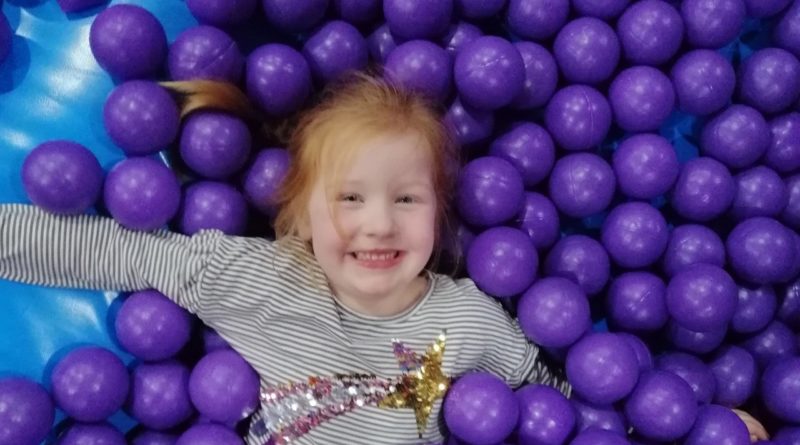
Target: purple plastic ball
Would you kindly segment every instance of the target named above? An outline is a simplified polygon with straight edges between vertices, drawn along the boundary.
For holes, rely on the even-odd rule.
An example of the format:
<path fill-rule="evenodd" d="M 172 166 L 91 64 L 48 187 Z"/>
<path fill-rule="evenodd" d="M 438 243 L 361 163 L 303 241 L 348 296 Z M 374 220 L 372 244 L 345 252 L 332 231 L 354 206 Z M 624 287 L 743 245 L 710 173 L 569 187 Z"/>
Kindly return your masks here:
<path fill-rule="evenodd" d="M 229 177 L 240 170 L 246 164 L 251 148 L 251 137 L 249 128 L 243 120 L 229 113 L 216 111 L 198 111 L 191 114 L 184 122 L 180 138 L 180 155 L 188 167 L 203 177 L 211 179 L 224 179 Z"/>
<path fill-rule="evenodd" d="M 627 60 L 634 64 L 658 66 L 668 61 L 676 54 L 680 47 L 683 39 L 684 29 L 683 21 L 680 14 L 676 8 L 667 2 L 659 0 L 643 0 L 632 4 L 622 15 L 617 24 L 617 31 L 624 55 Z"/>
<path fill-rule="evenodd" d="M 131 390 L 126 410 L 135 419 L 145 426 L 157 430 L 165 430 L 173 427 L 190 418 L 194 411 L 188 392 L 188 385 L 190 373 L 187 367 L 173 360 L 150 363 L 142 363 L 136 366 L 131 373 Z"/>
<path fill-rule="evenodd" d="M 495 445 L 509 435 L 516 426 L 519 415 L 519 406 L 513 391 L 500 379 L 494 375 L 482 372 L 467 373 L 454 382 L 449 390 L 443 404 L 444 419 L 450 432 L 462 440 L 468 440 L 470 444 L 479 445 Z"/>
<path fill-rule="evenodd" d="M 689 384 L 699 404 L 710 404 L 716 391 L 716 380 L 710 368 L 701 360 L 697 357 L 693 355 L 681 352 L 668 352 L 656 358 L 656 368 L 663 371 L 671 372 L 679 376 Z"/>
<path fill-rule="evenodd" d="M 580 432 L 568 445 L 630 445 L 630 442 L 624 437 L 614 432 L 613 432 L 592 427 Z"/>
<path fill-rule="evenodd" d="M 70 352 L 54 366 L 50 379 L 53 396 L 57 406 L 69 416 L 81 422 L 96 422 L 103 421 L 121 408 L 127 396 L 130 384 L 127 369 L 121 360 L 111 351 L 98 347 L 81 347 Z"/>
<path fill-rule="evenodd" d="M 104 3 L 102 0 L 57 0 L 57 2 L 62 11 L 69 13 L 82 11 L 86 9 L 94 7 Z M 0 61 L 3 59 L 0 57 Z"/>
<path fill-rule="evenodd" d="M 544 265 L 544 271 L 547 276 L 558 276 L 569 279 L 579 285 L 588 296 L 594 296 L 603 290 L 610 276 L 610 262 L 608 254 L 601 244 L 596 240 L 584 235 L 570 235 L 561 238 L 549 252 Z"/>
<path fill-rule="evenodd" d="M 668 311 L 674 320 L 682 326 L 691 330 L 703 332 L 724 328 L 732 318 L 736 308 L 738 287 L 726 271 L 717 266 L 701 263 L 682 270 L 671 278 L 667 286 L 665 297 Z"/>
<path fill-rule="evenodd" d="M 146 290 L 133 293 L 122 304 L 116 316 L 114 325 L 117 339 L 124 349 L 142 360 L 153 361 L 169 358 L 178 353 L 188 342 L 191 332 L 191 317 L 189 313 L 156 290 Z"/>
<path fill-rule="evenodd" d="M 105 103 L 103 110 L 103 119 L 104 125 L 111 139 L 129 156 L 144 156 L 164 149 L 173 142 L 178 134 L 180 123 L 179 109 L 168 91 L 157 83 L 149 81 L 133 80 L 117 86 L 111 93 Z"/>
<path fill-rule="evenodd" d="M 583 85 L 571 85 L 557 91 L 546 106 L 545 115 L 545 124 L 548 130 L 560 147 L 569 151 L 589 150 L 595 147 L 605 139 L 611 126 L 612 115 L 609 103 L 601 93 L 592 87 Z"/>
<path fill-rule="evenodd" d="M 766 369 L 761 377 L 760 384 L 760 394 L 765 406 L 772 414 L 785 421 L 795 423 L 800 423 L 800 378 L 800 357 L 793 357 L 775 362 Z M 794 436 L 800 439 L 800 428 Z M 786 442 L 793 445 L 796 441 Z"/>
<path fill-rule="evenodd" d="M 616 180 L 612 169 L 605 160 L 597 155 L 588 153 L 578 153 L 565 156 L 557 161 L 552 171 L 549 181 L 549 189 L 551 198 L 558 209 L 568 216 L 580 218 L 589 216 L 600 212 L 608 207 L 614 194 Z"/>
<path fill-rule="evenodd" d="M 522 57 L 516 47 L 507 40 L 496 36 L 483 36 L 465 45 L 456 57 L 454 67 L 454 77 L 457 88 L 462 100 L 474 107 L 486 110 L 494 110 L 508 105 L 522 92 L 526 76 L 525 66 Z"/>
<path fill-rule="evenodd" d="M 634 351 L 623 338 L 612 333 L 604 332 L 587 334 L 568 350 L 565 366 L 566 374 L 575 392 L 589 402 L 600 405 L 613 403 L 626 397 L 633 389 L 637 382 L 639 371 L 639 365 Z"/>
<path fill-rule="evenodd" d="M 723 267 L 725 263 L 725 246 L 717 233 L 704 226 L 692 224 L 675 227 L 672 232 L 663 258 L 664 272 L 667 277 L 671 277 L 680 271 L 698 263 L 705 263 Z"/>
<path fill-rule="evenodd" d="M 506 12 L 506 21 L 510 31 L 523 39 L 539 41 L 548 39 L 558 32 L 567 21 L 570 7 L 569 0 L 509 0 Z"/>
<path fill-rule="evenodd" d="M 555 147 L 549 133 L 543 127 L 531 122 L 519 122 L 512 125 L 510 129 L 496 138 L 492 143 L 489 150 L 490 155 L 502 158 L 513 164 L 519 171 L 522 177 L 524 186 L 529 188 L 537 185 L 549 175 L 555 162 Z"/>
<path fill-rule="evenodd" d="M 13 36 L 14 34 L 4 14 L 0 14 L 0 64 L 2 64 L 11 52 Z"/>
<path fill-rule="evenodd" d="M 383 0 L 383 9 L 385 18 L 393 35 L 403 40 L 424 39 L 434 39 L 442 36 L 447 30 L 452 18 L 454 9 L 453 0 Z"/>
<path fill-rule="evenodd" d="M 118 430 L 110 424 L 104 422 L 102 423 L 92 424 L 76 423 L 70 426 L 59 435 L 57 445 L 126 445 L 126 441 L 124 435 Z"/>
<path fill-rule="evenodd" d="M 795 231 L 800 230 L 800 173 L 786 178 L 785 177 L 784 181 L 787 192 L 787 204 L 781 215 L 781 221 L 795 230 Z"/>
<path fill-rule="evenodd" d="M 199 424 L 194 425 L 185 431 L 178 439 L 175 445 L 244 445 L 244 442 L 234 430 L 222 425 L 209 423 Z"/>
<path fill-rule="evenodd" d="M 667 325 L 666 332 L 667 340 L 678 350 L 696 354 L 705 354 L 710 352 L 717 348 L 725 338 L 727 331 L 727 326 L 706 331 L 694 331 L 681 326 L 673 320 L 670 320 Z"/>
<path fill-rule="evenodd" d="M 534 192 L 525 192 L 524 195 L 522 208 L 515 222 L 516 227 L 528 234 L 537 250 L 547 249 L 555 243 L 559 236 L 559 219 L 558 212 L 551 200 L 544 195 Z"/>
<path fill-rule="evenodd" d="M 773 170 L 763 166 L 758 166 L 741 172 L 734 177 L 736 188 L 736 194 L 731 207 L 731 215 L 738 220 L 759 216 L 778 217 L 788 202 L 788 194 L 784 183 L 780 176 Z"/>
<path fill-rule="evenodd" d="M 764 164 L 780 173 L 791 173 L 800 168 L 800 113 L 796 112 L 792 112 L 787 114 L 775 117 L 769 122 L 769 126 L 771 133 L 771 140 L 764 156 Z"/>
<path fill-rule="evenodd" d="M 477 26 L 465 21 L 459 21 L 449 26 L 447 34 L 441 40 L 441 45 L 454 61 L 463 46 L 469 43 L 484 35 L 483 31 Z"/>
<path fill-rule="evenodd" d="M 777 113 L 787 109 L 794 104 L 800 95 L 800 60 L 788 51 L 778 48 L 766 48 L 757 51 L 743 61 L 739 68 L 738 78 L 741 100 L 764 113 Z"/>
<path fill-rule="evenodd" d="M 636 66 L 624 70 L 615 77 L 610 86 L 608 96 L 616 123 L 624 130 L 632 132 L 640 132 L 657 130 L 672 112 L 675 102 L 675 93 L 670 79 L 658 69 L 647 66 Z"/>
<path fill-rule="evenodd" d="M 203 328 L 202 333 L 204 352 L 207 354 L 212 353 L 211 352 L 223 349 L 232 349 L 229 343 L 216 331 L 206 326 Z"/>
<path fill-rule="evenodd" d="M 760 368 L 763 369 L 773 362 L 786 359 L 798 355 L 799 349 L 798 340 L 793 332 L 782 322 L 775 320 L 770 323 L 766 328 L 739 344 L 751 354 Z"/>
<path fill-rule="evenodd" d="M 442 48 L 431 42 L 423 40 L 415 40 L 401 44 L 390 52 L 384 66 L 385 76 L 394 83 L 403 87 L 421 94 L 439 103 L 444 102 L 450 95 L 453 85 L 452 73 L 453 69 L 453 62 L 451 56 Z"/>
<path fill-rule="evenodd" d="M 691 428 L 696 418 L 698 408 L 692 388 L 683 379 L 670 372 L 654 370 L 642 374 L 635 388 L 625 404 L 625 414 L 631 425 L 638 433 L 647 438 L 662 441 L 669 441 L 677 439 L 687 433 Z"/>
<path fill-rule="evenodd" d="M 668 319 L 668 315 L 665 300 L 666 285 L 659 277 L 648 272 L 637 271 L 624 273 L 615 278 L 612 282 L 607 295 L 606 313 L 610 322 L 614 326 L 627 331 L 639 332 L 644 331 L 656 331 L 665 325 Z"/>
<path fill-rule="evenodd" d="M 646 267 L 654 263 L 660 258 L 666 247 L 669 240 L 669 234 L 666 221 L 660 212 L 650 204 L 639 202 L 629 202 L 618 205 L 610 212 L 602 225 L 601 236 L 603 246 L 615 263 L 625 268 L 633 269 Z"/>
<path fill-rule="evenodd" d="M 553 445 L 559 445 L 564 443 L 571 433 L 576 423 L 576 417 L 573 409 L 568 399 L 562 394 L 553 388 L 545 385 L 537 384 L 530 384 L 516 391 L 515 395 L 520 405 L 520 414 L 517 432 L 520 443 L 526 444 Z"/>
<path fill-rule="evenodd" d="M 794 330 L 800 330 L 800 279 L 794 279 L 794 281 L 788 284 L 785 288 L 781 296 L 780 306 L 779 306 L 776 319 L 781 321 Z"/>
<path fill-rule="evenodd" d="M 765 285 L 759 287 L 739 286 L 737 307 L 731 322 L 730 327 L 732 331 L 745 334 L 759 331 L 767 326 L 776 314 L 777 306 L 777 298 L 775 292 L 771 286 Z"/>
<path fill-rule="evenodd" d="M 181 194 L 179 183 L 173 171 L 159 162 L 149 158 L 129 158 L 119 162 L 110 170 L 106 178 L 103 193 L 106 207 L 115 220 L 124 227 L 134 230 L 152 230 L 163 227 L 177 212 L 180 204 Z"/>
<path fill-rule="evenodd" d="M 337 16 L 350 23 L 356 25 L 367 25 L 373 22 L 382 15 L 382 0 L 333 0 L 332 4 Z"/>
<path fill-rule="evenodd" d="M 208 79 L 237 83 L 241 77 L 244 65 L 244 58 L 236 42 L 226 32 L 211 26 L 197 26 L 186 30 L 180 34 L 170 46 L 167 58 L 170 77 L 174 80 Z"/>
<path fill-rule="evenodd" d="M 612 158 L 612 164 L 620 191 L 628 197 L 649 200 L 664 194 L 672 187 L 677 178 L 680 168 L 676 152 L 671 143 L 665 138 L 659 135 L 651 134 L 639 134 L 623 140 L 615 151 Z"/>
<path fill-rule="evenodd" d="M 457 142 L 462 146 L 469 149 L 479 145 L 489 139 L 493 132 L 495 119 L 493 112 L 489 111 L 480 110 L 463 103 L 460 98 L 456 98 L 449 107 L 444 119 L 445 123 L 452 132 Z"/>
<path fill-rule="evenodd" d="M 491 17 L 500 12 L 500 10 L 506 5 L 506 0 L 454 0 L 455 11 L 460 16 L 466 19 L 475 20 L 485 19 Z"/>
<path fill-rule="evenodd" d="M 792 0 L 744 0 L 746 7 L 748 17 L 759 18 L 763 18 L 775 15 L 782 11 L 785 8 L 792 3 Z"/>
<path fill-rule="evenodd" d="M 326 23 L 309 36 L 303 47 L 303 53 L 308 63 L 314 78 L 319 82 L 324 84 L 334 80 L 349 72 L 362 70 L 367 65 L 369 54 L 366 40 L 354 26 L 344 21 L 334 20 Z"/>
<path fill-rule="evenodd" d="M 739 406 L 749 399 L 754 393 L 757 385 L 758 371 L 755 360 L 751 354 L 744 349 L 736 346 L 726 345 L 719 349 L 709 362 L 709 366 L 716 379 L 716 390 L 714 398 L 714 402 L 722 405 L 735 407 Z"/>
<path fill-rule="evenodd" d="M 247 94 L 263 111 L 272 116 L 283 117 L 299 109 L 310 95 L 312 90 L 311 72 L 308 64 L 304 56 L 289 46 L 281 44 L 267 44 L 257 48 L 248 56 L 246 64 L 246 78 Z"/>
<path fill-rule="evenodd" d="M 145 9 L 136 5 L 121 4 L 108 7 L 97 15 L 91 25 L 89 39 L 90 48 L 99 65 L 113 76 L 122 79 L 148 78 L 157 75 L 167 54 L 167 41 L 164 29 L 156 17 Z"/>
<path fill-rule="evenodd" d="M 26 378 L 18 377 L 5 377 L 0 379 L 0 444 L 7 445 L 35 445 L 41 443 L 50 431 L 55 415 L 55 408 L 48 392 L 38 383 Z"/>
<path fill-rule="evenodd" d="M 573 83 L 592 84 L 600 83 L 608 79 L 616 69 L 620 56 L 620 43 L 613 29 L 607 24 L 599 19 L 591 17 L 581 17 L 566 24 L 558 33 L 553 44 L 553 52 L 561 72 L 568 81 Z"/>
<path fill-rule="evenodd" d="M 622 332 L 618 332 L 615 334 L 624 339 L 634 352 L 638 365 L 639 372 L 647 371 L 653 369 L 653 357 L 647 344 L 638 336 L 630 333 Z"/>
<path fill-rule="evenodd" d="M 583 400 L 578 396 L 574 394 L 569 400 L 576 413 L 577 420 L 576 431 L 581 432 L 591 428 L 595 428 L 610 431 L 624 437 L 627 433 L 626 422 L 621 412 L 617 411 L 613 405 L 605 405 L 599 406 Z"/>
<path fill-rule="evenodd" d="M 258 406 L 259 377 L 250 365 L 235 351 L 227 349 L 212 352 L 201 359 L 192 370 L 189 382 L 189 394 L 193 404 L 200 413 L 213 421 L 225 424 L 238 422 L 253 413 Z"/>
<path fill-rule="evenodd" d="M 746 8 L 743 0 L 684 0 L 681 4 L 681 12 L 686 28 L 686 37 L 689 44 L 694 47 L 715 49 L 723 47 L 734 39 L 742 29 L 746 16 Z"/>
<path fill-rule="evenodd" d="M 556 277 L 547 277 L 539 280 L 526 291 L 520 300 L 517 311 L 521 328 L 528 338 L 536 344 L 546 347 L 560 348 L 569 346 L 576 342 L 590 327 L 591 321 L 588 301 L 584 292 L 574 283 L 564 278 Z"/>
<path fill-rule="evenodd" d="M 720 110 L 730 102 L 736 85 L 736 74 L 732 65 L 728 60 L 716 51 L 704 49 L 698 49 L 683 54 L 675 63 L 669 73 L 674 86 L 677 98 L 677 104 L 680 109 L 687 113 L 700 116 L 712 114 Z"/>
<path fill-rule="evenodd" d="M 257 0 L 186 0 L 187 7 L 192 15 L 201 23 L 209 25 L 222 27 L 241 24 L 250 18 L 253 14 L 257 6 Z"/>
<path fill-rule="evenodd" d="M 373 61 L 380 63 L 385 63 L 389 53 L 396 48 L 397 44 L 389 29 L 388 25 L 384 23 L 367 36 L 367 44 L 370 56 Z"/>
<path fill-rule="evenodd" d="M 499 298 L 507 298 L 521 293 L 527 289 L 535 280 L 538 267 L 538 256 L 535 248 L 528 235 L 517 229 L 499 226 L 491 228 L 479 234 L 471 243 L 466 259 L 467 271 L 478 287 L 486 293 Z"/>
<path fill-rule="evenodd" d="M 144 429 L 136 432 L 130 439 L 130 445 L 174 445 L 178 438 L 178 435 Z"/>
<path fill-rule="evenodd" d="M 518 170 L 509 162 L 501 158 L 492 156 L 485 156 L 473 160 L 466 164 L 460 174 L 458 184 L 457 201 L 459 212 L 466 223 L 477 226 L 493 226 L 513 218 L 520 210 L 523 200 L 524 185 Z"/>
<path fill-rule="evenodd" d="M 245 171 L 242 182 L 243 193 L 248 202 L 263 214 L 271 218 L 277 214 L 277 193 L 289 169 L 290 159 L 287 149 L 277 148 L 267 148 L 258 152 L 250 165 Z"/>
<path fill-rule="evenodd" d="M 192 235 L 202 230 L 215 229 L 230 235 L 243 235 L 247 225 L 247 203 L 241 193 L 232 186 L 226 183 L 209 181 L 201 181 L 192 184 L 186 188 L 183 198 L 183 202 L 177 218 L 177 222 L 181 232 L 188 235 Z"/>
<path fill-rule="evenodd" d="M 309 30 L 321 22 L 325 15 L 329 4 L 329 0 L 262 0 L 261 2 L 264 14 L 268 22 L 277 29 L 286 33 L 295 33 Z"/>
<path fill-rule="evenodd" d="M 546 48 L 538 44 L 531 42 L 520 41 L 513 44 L 519 52 L 523 59 L 525 68 L 525 79 L 523 89 L 511 103 L 512 108 L 523 110 L 530 110 L 543 106 L 549 101 L 556 89 L 559 77 L 557 65 L 555 59 Z"/>
<path fill-rule="evenodd" d="M 760 112 L 748 106 L 739 104 L 730 106 L 707 122 L 703 128 L 701 135 L 700 148 L 703 154 L 718 160 L 730 168 L 737 169 L 744 168 L 752 165 L 767 151 L 771 139 L 769 126 Z"/>
<path fill-rule="evenodd" d="M 800 58 L 800 4 L 794 1 L 792 5 L 787 9 L 773 29 L 773 40 L 775 45 L 793 53 L 796 57 Z"/>
<path fill-rule="evenodd" d="M 730 445 L 748 445 L 751 443 L 748 429 L 744 422 L 729 408 L 717 405 L 710 405 L 699 408 L 696 422 L 683 442 L 686 445 L 717 445 L 721 444 Z"/>
<path fill-rule="evenodd" d="M 721 163 L 711 158 L 705 157 L 700 157 L 688 161 L 682 167 L 670 198 L 671 204 L 678 214 L 690 220 L 704 222 L 709 221 L 721 215 L 730 207 L 735 195 L 735 183 L 728 169 Z"/>
<path fill-rule="evenodd" d="M 26 157 L 23 163 L 21 175 L 24 189 L 29 199 L 36 205 L 52 213 L 65 214 L 81 214 L 96 203 L 103 184 L 103 170 L 93 153 L 78 143 L 62 140 L 43 142 L 33 149 Z"/>
<path fill-rule="evenodd" d="M 630 0 L 572 0 L 572 6 L 577 13 L 582 16 L 587 16 L 594 17 L 606 20 L 614 18 L 620 15 L 626 8 L 630 2 Z"/>
<path fill-rule="evenodd" d="M 733 270 L 740 278 L 755 284 L 768 284 L 780 282 L 790 279 L 788 275 L 792 270 L 797 248 L 791 230 L 772 218 L 760 217 L 754 217 L 741 222 L 735 226 L 728 236 L 726 243 L 728 258 Z"/>

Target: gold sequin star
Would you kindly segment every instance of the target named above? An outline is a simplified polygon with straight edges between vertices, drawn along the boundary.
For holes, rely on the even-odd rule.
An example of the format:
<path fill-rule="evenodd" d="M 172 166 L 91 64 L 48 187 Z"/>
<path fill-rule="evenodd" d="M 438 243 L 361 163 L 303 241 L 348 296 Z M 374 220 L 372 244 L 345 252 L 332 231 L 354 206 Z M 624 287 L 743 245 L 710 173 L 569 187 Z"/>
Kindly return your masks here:
<path fill-rule="evenodd" d="M 379 406 L 387 408 L 414 408 L 419 437 L 421 438 L 426 428 L 433 406 L 439 398 L 443 398 L 450 385 L 450 378 L 443 373 L 442 364 L 445 347 L 446 335 L 442 332 L 433 344 L 428 347 L 426 353 L 420 358 L 415 354 L 411 353 L 411 357 L 416 363 L 416 369 L 411 369 L 401 377 L 399 382 L 395 387 L 395 391 L 387 396 L 380 402 Z M 397 356 L 403 366 L 402 357 Z"/>

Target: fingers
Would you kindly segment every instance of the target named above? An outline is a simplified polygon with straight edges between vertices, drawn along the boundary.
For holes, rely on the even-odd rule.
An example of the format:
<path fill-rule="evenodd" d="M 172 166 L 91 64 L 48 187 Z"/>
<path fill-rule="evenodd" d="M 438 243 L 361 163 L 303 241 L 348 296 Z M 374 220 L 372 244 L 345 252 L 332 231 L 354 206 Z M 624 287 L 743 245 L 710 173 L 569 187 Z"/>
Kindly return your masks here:
<path fill-rule="evenodd" d="M 751 442 L 755 442 L 759 440 L 768 440 L 769 436 L 766 430 L 762 424 L 748 413 L 744 411 L 736 409 L 732 410 L 742 419 L 746 426 L 750 434 Z"/>

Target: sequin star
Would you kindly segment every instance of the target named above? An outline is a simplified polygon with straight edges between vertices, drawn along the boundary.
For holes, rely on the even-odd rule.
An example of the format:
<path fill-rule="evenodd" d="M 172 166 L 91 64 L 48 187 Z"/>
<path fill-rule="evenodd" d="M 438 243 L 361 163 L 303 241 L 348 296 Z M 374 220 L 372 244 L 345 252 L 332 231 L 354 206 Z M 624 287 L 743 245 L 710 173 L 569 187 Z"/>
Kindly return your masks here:
<path fill-rule="evenodd" d="M 415 414 L 418 431 L 420 439 L 426 428 L 433 406 L 437 400 L 443 398 L 450 385 L 450 378 L 445 375 L 442 369 L 443 356 L 445 348 L 446 335 L 443 331 L 438 337 L 434 343 L 428 347 L 426 353 L 421 357 L 409 349 L 401 341 L 393 340 L 395 354 L 401 367 L 405 372 L 396 386 L 395 391 L 388 395 L 380 402 L 379 406 L 389 408 L 412 408 Z"/>

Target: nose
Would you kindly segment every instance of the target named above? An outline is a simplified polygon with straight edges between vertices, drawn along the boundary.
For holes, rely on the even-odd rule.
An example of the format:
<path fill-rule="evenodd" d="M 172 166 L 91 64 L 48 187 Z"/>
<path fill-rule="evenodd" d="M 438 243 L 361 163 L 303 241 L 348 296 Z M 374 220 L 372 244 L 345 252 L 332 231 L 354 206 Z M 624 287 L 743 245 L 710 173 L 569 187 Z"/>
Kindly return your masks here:
<path fill-rule="evenodd" d="M 362 227 L 366 235 L 380 238 L 392 236 L 395 232 L 396 227 L 395 220 L 395 216 L 392 208 L 391 203 L 381 202 L 373 202 L 369 207 L 369 211 L 365 212 L 364 219 L 362 223 Z"/>

